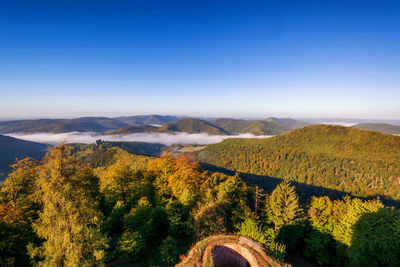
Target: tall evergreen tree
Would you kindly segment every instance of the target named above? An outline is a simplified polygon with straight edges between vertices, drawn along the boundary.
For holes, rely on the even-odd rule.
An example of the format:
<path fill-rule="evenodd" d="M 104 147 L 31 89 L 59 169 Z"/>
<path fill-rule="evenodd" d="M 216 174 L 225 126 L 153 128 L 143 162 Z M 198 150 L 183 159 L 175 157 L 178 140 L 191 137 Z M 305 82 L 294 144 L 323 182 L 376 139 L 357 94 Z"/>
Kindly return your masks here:
<path fill-rule="evenodd" d="M 284 181 L 280 183 L 266 200 L 266 207 L 269 218 L 274 225 L 276 229 L 279 229 L 280 227 L 293 224 L 300 219 L 302 212 L 301 208 L 299 206 L 299 202 L 298 197 L 295 191 L 295 187 L 290 185 L 290 181 Z"/>
<path fill-rule="evenodd" d="M 39 247 L 29 246 L 30 257 L 38 259 L 38 266 L 88 266 L 101 265 L 106 245 L 106 239 L 100 230 L 102 215 L 97 206 L 96 196 L 99 190 L 98 180 L 90 170 L 80 167 L 71 155 L 68 146 L 62 145 L 52 149 L 46 159 L 37 181 L 38 191 L 38 200 L 42 207 L 39 218 L 34 224 L 34 228 L 37 235 L 45 241 Z"/>

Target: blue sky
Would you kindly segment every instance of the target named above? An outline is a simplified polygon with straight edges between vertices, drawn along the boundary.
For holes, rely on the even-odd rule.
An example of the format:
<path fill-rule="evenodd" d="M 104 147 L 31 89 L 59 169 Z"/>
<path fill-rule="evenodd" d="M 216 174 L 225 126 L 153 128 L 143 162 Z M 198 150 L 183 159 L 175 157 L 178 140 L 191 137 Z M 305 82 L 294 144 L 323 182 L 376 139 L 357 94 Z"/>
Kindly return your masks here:
<path fill-rule="evenodd" d="M 232 1 L 154 1 L 150 0 L 134 1 L 14 1 L 0 1 L 0 118 L 45 117 L 109 116 L 141 114 L 168 114 L 208 116 L 265 117 L 271 116 L 310 117 L 375 118 L 400 119 L 400 5 L 393 1 Z"/>

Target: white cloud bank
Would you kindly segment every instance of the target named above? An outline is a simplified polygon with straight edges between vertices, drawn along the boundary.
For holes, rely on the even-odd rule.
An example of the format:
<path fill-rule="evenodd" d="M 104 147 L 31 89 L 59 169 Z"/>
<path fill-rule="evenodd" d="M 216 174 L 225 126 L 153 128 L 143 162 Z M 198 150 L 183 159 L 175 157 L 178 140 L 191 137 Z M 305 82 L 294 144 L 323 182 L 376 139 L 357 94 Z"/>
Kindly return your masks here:
<path fill-rule="evenodd" d="M 137 133 L 125 135 L 102 135 L 94 133 L 87 133 L 71 132 L 69 133 L 61 133 L 57 134 L 49 133 L 37 133 L 27 134 L 17 133 L 7 134 L 9 136 L 24 140 L 55 145 L 59 144 L 63 142 L 70 143 L 86 143 L 84 144 L 92 143 L 99 139 L 106 141 L 130 141 L 154 143 L 160 143 L 165 145 L 180 144 L 209 144 L 221 142 L 223 140 L 229 138 L 266 138 L 271 137 L 270 135 L 256 136 L 252 134 L 229 135 L 209 135 L 205 133 L 192 134 L 186 133 Z"/>
<path fill-rule="evenodd" d="M 337 121 L 333 121 L 331 122 L 319 122 L 319 124 L 335 125 L 350 127 L 354 126 L 355 125 L 359 123 L 357 122 L 345 122 Z"/>

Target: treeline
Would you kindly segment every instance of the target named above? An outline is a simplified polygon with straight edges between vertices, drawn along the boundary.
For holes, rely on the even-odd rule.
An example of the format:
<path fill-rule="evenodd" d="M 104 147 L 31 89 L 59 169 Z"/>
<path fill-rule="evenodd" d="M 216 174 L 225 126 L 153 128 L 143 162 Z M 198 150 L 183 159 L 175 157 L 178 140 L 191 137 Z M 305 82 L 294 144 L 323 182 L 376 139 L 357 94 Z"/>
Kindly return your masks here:
<path fill-rule="evenodd" d="M 217 144 L 209 145 L 203 151 L 195 152 L 199 161 L 236 171 L 279 178 L 291 179 L 300 183 L 346 192 L 356 196 L 365 197 L 379 195 L 386 196 L 396 200 L 400 199 L 400 137 L 369 131 L 337 126 L 326 126 L 321 125 L 305 127 L 292 132 L 267 139 L 229 139 Z"/>
<path fill-rule="evenodd" d="M 83 160 L 80 154 L 71 154 L 71 148 L 64 144 L 50 151 L 42 163 L 27 159 L 21 160 L 12 166 L 14 170 L 8 177 L 1 190 L 0 201 L 0 266 L 101 266 L 105 264 L 146 266 L 172 265 L 180 261 L 179 256 L 185 254 L 193 243 L 210 235 L 225 233 L 235 233 L 257 240 L 276 260 L 287 261 L 293 254 L 310 262 L 322 265 L 381 266 L 398 266 L 400 262 L 400 216 L 398 210 L 385 207 L 379 200 L 366 201 L 348 198 L 332 201 L 326 197 L 313 197 L 309 203 L 300 203 L 294 187 L 287 180 L 280 184 L 268 196 L 245 184 L 239 177 L 204 171 L 198 163 L 184 156 L 172 157 L 167 154 L 159 158 L 135 155 L 114 147 L 111 161 L 104 164 L 94 162 L 95 167 L 87 163 L 95 160 L 85 155 Z"/>

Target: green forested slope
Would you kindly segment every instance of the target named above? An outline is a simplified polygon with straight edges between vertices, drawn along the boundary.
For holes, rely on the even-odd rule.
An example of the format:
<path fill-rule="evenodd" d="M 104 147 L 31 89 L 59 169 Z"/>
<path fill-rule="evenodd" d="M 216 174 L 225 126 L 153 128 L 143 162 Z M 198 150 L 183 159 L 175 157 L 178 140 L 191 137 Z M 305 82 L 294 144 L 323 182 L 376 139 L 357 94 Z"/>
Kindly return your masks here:
<path fill-rule="evenodd" d="M 275 122 L 270 121 L 256 120 L 245 120 L 239 119 L 221 118 L 223 119 L 218 119 L 212 122 L 212 124 L 220 127 L 231 134 L 235 134 L 250 133 L 256 135 L 275 135 L 290 131 L 291 128 L 281 125 Z"/>
<path fill-rule="evenodd" d="M 204 150 L 196 153 L 199 161 L 237 171 L 281 178 L 290 178 L 299 182 L 347 192 L 358 196 L 385 195 L 395 199 L 400 199 L 400 137 L 346 127 L 325 125 L 310 126 L 267 139 L 227 139 L 220 143 L 207 146 Z"/>
<path fill-rule="evenodd" d="M 222 135 L 229 134 L 228 132 L 221 128 L 206 121 L 198 119 L 192 118 L 185 118 L 175 122 L 169 123 L 165 125 L 158 130 L 161 132 L 176 132 L 199 133 L 207 133 L 213 135 Z"/>
<path fill-rule="evenodd" d="M 268 118 L 264 121 L 270 122 L 274 122 L 276 123 L 290 128 L 293 129 L 301 128 L 306 126 L 310 124 L 302 121 L 295 120 L 290 118 L 281 118 L 271 117 L 269 118 Z"/>
<path fill-rule="evenodd" d="M 291 129 L 285 126 L 272 122 L 261 121 L 257 120 L 259 121 L 249 121 L 249 122 L 248 126 L 241 130 L 241 133 L 251 133 L 255 135 L 277 135 L 286 132 L 290 131 Z"/>

